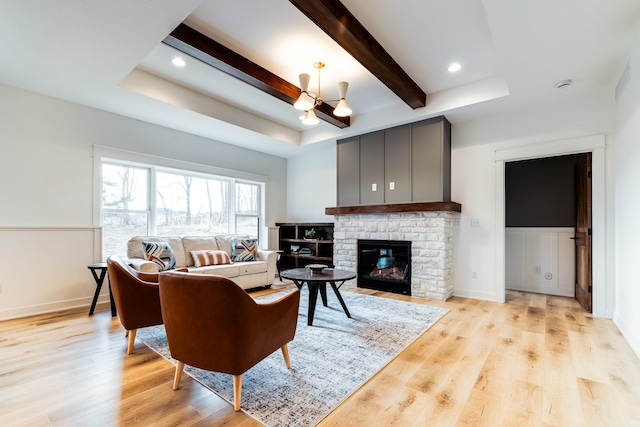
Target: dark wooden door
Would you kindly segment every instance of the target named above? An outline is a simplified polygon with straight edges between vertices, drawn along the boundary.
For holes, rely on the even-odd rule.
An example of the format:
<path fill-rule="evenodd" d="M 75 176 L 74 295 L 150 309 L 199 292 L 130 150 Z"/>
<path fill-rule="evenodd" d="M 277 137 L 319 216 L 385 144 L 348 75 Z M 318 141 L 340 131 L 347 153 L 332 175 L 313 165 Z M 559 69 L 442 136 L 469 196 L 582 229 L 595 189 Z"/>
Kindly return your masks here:
<path fill-rule="evenodd" d="M 575 227 L 575 295 L 576 299 L 584 309 L 591 313 L 592 309 L 592 238 L 591 179 L 591 152 L 583 156 L 578 162 L 575 167 L 576 226 Z"/>

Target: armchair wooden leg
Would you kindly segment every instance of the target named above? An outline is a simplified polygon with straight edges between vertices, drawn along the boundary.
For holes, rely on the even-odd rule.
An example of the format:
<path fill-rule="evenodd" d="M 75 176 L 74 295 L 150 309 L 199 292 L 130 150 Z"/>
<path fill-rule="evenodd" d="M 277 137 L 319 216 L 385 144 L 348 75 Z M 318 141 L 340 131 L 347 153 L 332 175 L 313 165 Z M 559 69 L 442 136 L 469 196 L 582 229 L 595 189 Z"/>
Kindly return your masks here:
<path fill-rule="evenodd" d="M 176 367 L 175 373 L 173 386 L 173 390 L 177 390 L 179 388 L 179 384 L 184 367 L 184 363 L 180 361 L 178 361 Z"/>
<path fill-rule="evenodd" d="M 234 389 L 234 409 L 235 411 L 239 411 L 241 406 L 241 397 L 242 379 L 242 375 L 234 375 L 233 377 Z"/>
<path fill-rule="evenodd" d="M 128 341 L 127 354 L 128 355 L 132 354 L 135 339 L 136 335 L 137 329 L 134 329 L 129 331 Z"/>
<path fill-rule="evenodd" d="M 288 344 L 286 344 L 281 347 L 281 348 L 285 363 L 287 369 L 291 369 L 291 365 L 290 358 L 288 350 Z"/>

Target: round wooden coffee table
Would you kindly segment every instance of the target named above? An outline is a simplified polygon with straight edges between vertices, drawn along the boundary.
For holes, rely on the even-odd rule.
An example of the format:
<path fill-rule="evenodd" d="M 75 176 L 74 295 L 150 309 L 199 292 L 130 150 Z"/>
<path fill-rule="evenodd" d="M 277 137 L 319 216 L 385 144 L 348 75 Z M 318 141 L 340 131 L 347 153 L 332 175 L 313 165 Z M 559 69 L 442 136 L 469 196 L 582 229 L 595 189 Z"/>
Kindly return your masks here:
<path fill-rule="evenodd" d="M 318 292 L 320 290 L 323 305 L 327 307 L 327 302 L 326 283 L 330 284 L 344 311 L 349 319 L 351 316 L 341 295 L 338 289 L 343 285 L 345 281 L 356 278 L 356 273 L 346 270 L 325 268 L 322 272 L 313 272 L 307 268 L 296 268 L 282 271 L 281 277 L 287 279 L 292 280 L 299 290 L 306 283 L 309 289 L 308 325 L 312 326 Z"/>

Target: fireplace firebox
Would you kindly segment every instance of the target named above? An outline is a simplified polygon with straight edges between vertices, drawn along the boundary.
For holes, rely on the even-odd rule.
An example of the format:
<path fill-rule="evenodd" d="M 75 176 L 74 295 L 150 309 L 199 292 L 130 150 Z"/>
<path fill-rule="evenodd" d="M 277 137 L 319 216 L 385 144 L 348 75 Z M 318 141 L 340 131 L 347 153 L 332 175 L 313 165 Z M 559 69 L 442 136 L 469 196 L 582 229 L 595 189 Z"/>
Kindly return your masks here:
<path fill-rule="evenodd" d="M 371 240 L 357 240 L 357 255 L 358 269 L 357 285 L 360 287 L 407 295 L 411 295 L 411 241 Z"/>

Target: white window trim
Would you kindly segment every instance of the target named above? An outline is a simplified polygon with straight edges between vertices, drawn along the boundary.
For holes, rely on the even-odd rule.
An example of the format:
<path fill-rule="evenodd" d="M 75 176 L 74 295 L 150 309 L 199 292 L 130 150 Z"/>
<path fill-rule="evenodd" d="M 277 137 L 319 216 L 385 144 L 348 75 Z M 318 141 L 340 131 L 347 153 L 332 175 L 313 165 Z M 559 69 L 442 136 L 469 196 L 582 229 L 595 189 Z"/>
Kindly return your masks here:
<path fill-rule="evenodd" d="M 102 162 L 116 162 L 130 165 L 136 167 L 150 167 L 154 173 L 153 169 L 170 172 L 175 171 L 183 171 L 210 176 L 215 176 L 236 181 L 244 181 L 259 184 L 261 192 L 260 196 L 261 218 L 258 231 L 260 247 L 266 246 L 267 239 L 266 214 L 266 196 L 268 189 L 268 176 L 190 162 L 123 150 L 97 145 L 93 145 L 93 226 L 102 228 Z M 149 204 L 151 208 L 155 205 L 156 190 L 155 185 L 155 180 L 151 179 L 151 183 Z M 235 186 L 232 184 L 231 194 L 232 198 L 235 202 Z M 234 202 L 233 217 L 228 219 L 235 225 L 235 204 Z M 154 221 L 154 215 L 151 215 L 150 221 Z M 100 248 L 100 259 L 103 255 Z M 153 228 L 156 224 L 149 224 Z"/>

